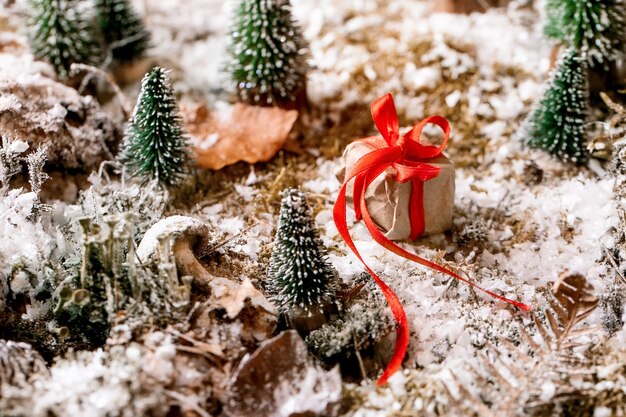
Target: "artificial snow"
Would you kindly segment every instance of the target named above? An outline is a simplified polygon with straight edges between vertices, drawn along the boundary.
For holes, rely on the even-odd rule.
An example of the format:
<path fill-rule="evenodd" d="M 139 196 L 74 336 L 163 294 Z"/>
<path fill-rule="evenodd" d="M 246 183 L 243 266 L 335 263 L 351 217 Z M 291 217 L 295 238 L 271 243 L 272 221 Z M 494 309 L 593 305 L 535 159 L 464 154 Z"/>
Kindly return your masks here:
<path fill-rule="evenodd" d="M 399 244 L 430 260 L 443 255 L 471 279 L 486 288 L 540 308 L 543 302 L 538 290 L 550 286 L 563 270 L 580 271 L 599 292 L 606 288 L 612 274 L 602 262 L 603 246 L 610 250 L 616 245 L 607 232 L 619 223 L 613 195 L 613 180 L 594 163 L 576 173 L 564 172 L 564 167 L 540 152 L 524 150 L 515 134 L 541 90 L 549 65 L 549 45 L 542 42 L 538 11 L 515 0 L 508 7 L 470 16 L 429 13 L 429 2 L 410 0 L 383 2 L 372 0 L 292 0 L 293 10 L 309 43 L 311 67 L 307 94 L 313 106 L 329 113 L 329 119 L 337 122 L 348 105 L 367 106 L 373 99 L 392 91 L 399 112 L 415 122 L 425 116 L 433 90 L 460 81 L 440 98 L 454 112 L 462 112 L 473 122 L 482 121 L 479 133 L 488 143 L 479 171 L 458 166 L 456 181 L 457 228 L 463 229 L 473 217 L 494 213 L 481 249 L 462 250 L 445 235 Z M 405 368 L 437 369 L 441 376 L 474 359 L 476 348 L 506 331 L 516 312 L 478 290 L 475 297 L 468 286 L 391 254 L 375 242 L 361 222 L 354 222 L 354 212 L 348 209 L 348 223 L 352 237 L 367 263 L 391 286 L 405 307 L 412 336 Z M 149 57 L 174 70 L 175 88 L 187 98 L 207 100 L 211 106 L 221 107 L 233 89 L 223 69 L 227 60 L 229 18 L 233 2 L 218 0 L 168 0 L 156 2 L 132 0 L 154 36 Z M 44 409 L 57 407 L 60 401 L 67 401 L 67 415 L 101 415 L 128 402 L 128 395 L 120 387 L 139 366 L 138 350 L 127 350 L 128 364 L 106 368 L 99 350 L 82 366 L 62 361 L 53 368 L 54 384 L 50 383 L 38 404 Z M 43 278 L 42 261 L 55 259 L 55 232 L 28 220 L 36 196 L 20 189 L 10 191 L 0 199 L 0 254 L 0 274 L 7 275 L 18 261 L 27 271 Z M 324 202 L 314 218 L 324 244 L 331 250 L 328 258 L 344 282 L 350 284 L 365 268 L 338 237 L 331 210 L 340 185 L 334 176 L 339 160 L 319 158 L 315 177 L 301 186 Z M 50 75 L 50 67 L 25 54 L 0 53 L 0 77 L 34 84 L 43 75 Z M 398 406 L 395 397 L 403 395 L 407 375 L 399 372 L 389 382 L 392 395 L 371 389 L 363 409 L 352 412 L 351 416 L 383 416 Z M 229 249 L 257 262 L 261 248 L 270 241 L 276 216 L 260 214 L 258 223 Z M 203 220 L 230 237 L 243 232 L 247 211 L 243 209 L 240 217 L 226 216 L 224 204 L 215 202 L 200 209 Z M 274 395 L 284 403 L 281 416 L 298 409 L 298 401 L 311 405 L 319 398 L 309 394 L 314 375 L 305 375 L 301 396 L 289 397 L 290 387 L 277 385 Z M 148 365 L 158 379 L 170 376 L 172 346 L 154 352 Z M 233 188 L 243 206 L 251 207 L 258 192 L 258 171 Z M 543 182 L 528 186 L 525 170 L 531 160 L 543 171 Z M 11 95 L 0 96 L 0 109 L 14 109 L 21 104 Z M 0 43 L 26 45 L 22 35 L 2 35 Z M 93 381 L 118 372 L 123 376 L 99 388 Z M 612 337 L 615 349 L 626 345 L 626 329 Z M 48 119 L 64 118 L 62 109 L 55 105 L 44 116 Z M 463 142 L 462 132 L 454 125 L 450 147 Z M 541 386 L 542 398 L 549 399 L 554 393 L 554 386 Z M 22 289 L 24 276 L 16 275 L 10 289 Z M 15 153 L 26 152 L 25 142 L 15 141 L 12 146 Z M 588 319 L 590 324 L 602 324 L 599 310 Z M 599 406 L 593 416 L 610 416 L 610 410 Z M 148 236 L 154 250 L 161 230 Z M 418 397 L 413 404 L 417 411 L 426 407 Z M 418 55 L 411 52 L 417 45 L 426 49 Z M 503 75 L 511 68 L 521 76 Z M 10 288 L 0 285 L 0 296 Z M 209 137 L 204 146 L 218 138 Z M 380 61 L 391 65 L 381 69 Z"/>

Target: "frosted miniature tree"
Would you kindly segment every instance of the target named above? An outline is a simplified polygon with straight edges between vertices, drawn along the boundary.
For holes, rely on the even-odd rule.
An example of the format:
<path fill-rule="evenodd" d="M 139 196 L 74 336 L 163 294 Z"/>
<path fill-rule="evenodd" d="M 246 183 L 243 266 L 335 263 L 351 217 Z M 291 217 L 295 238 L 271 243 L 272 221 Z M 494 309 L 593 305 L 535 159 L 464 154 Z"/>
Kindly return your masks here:
<path fill-rule="evenodd" d="M 279 221 L 269 268 L 269 289 L 272 295 L 272 299 L 280 312 L 285 314 L 293 326 L 298 328 L 298 317 L 309 317 L 321 314 L 333 302 L 335 291 L 335 277 L 334 270 L 326 259 L 327 253 L 315 226 L 311 210 L 302 191 L 293 188 L 283 191 Z M 304 323 L 303 327 L 310 330 L 323 324 L 324 323 Z"/>
<path fill-rule="evenodd" d="M 187 139 L 183 133 L 177 105 L 167 71 L 157 66 L 143 78 L 139 97 L 131 119 L 125 135 L 121 158 L 130 174 L 144 180 L 155 180 L 161 185 L 169 186 L 178 184 L 186 173 L 189 160 Z"/>
<path fill-rule="evenodd" d="M 587 114 L 586 79 L 586 66 L 575 49 L 568 49 L 563 54 L 557 67 L 553 72 L 547 88 L 537 107 L 529 119 L 528 137 L 526 142 L 529 146 L 543 149 L 562 160 L 577 163 L 585 162 L 587 156 L 584 144 L 585 140 L 585 126 Z"/>
<path fill-rule="evenodd" d="M 30 43 L 33 53 L 37 58 L 46 60 L 52 65 L 56 73 L 62 78 L 67 78 L 69 74 L 71 63 L 99 64 L 101 57 L 101 50 L 90 21 L 76 1 L 70 0 L 30 0 L 32 9 Z"/>
<path fill-rule="evenodd" d="M 149 45 L 150 39 L 150 34 L 145 28 L 142 21 L 137 15 L 127 0 L 96 0 L 95 4 L 96 16 L 105 42 L 111 50 L 112 57 L 119 61 L 130 61 L 142 57 Z"/>
<path fill-rule="evenodd" d="M 554 39 L 578 50 L 591 67 L 597 64 L 607 65 L 606 63 L 613 61 L 623 54 L 625 49 L 626 23 L 626 4 L 621 0 L 548 0 L 546 5 L 547 17 L 545 32 L 548 37 Z"/>
<path fill-rule="evenodd" d="M 274 105 L 283 106 L 295 102 L 298 95 L 304 89 L 307 66 L 303 39 L 299 28 L 292 18 L 290 0 L 241 0 L 236 16 L 232 36 L 230 71 L 235 82 L 240 100 L 255 105 Z"/>

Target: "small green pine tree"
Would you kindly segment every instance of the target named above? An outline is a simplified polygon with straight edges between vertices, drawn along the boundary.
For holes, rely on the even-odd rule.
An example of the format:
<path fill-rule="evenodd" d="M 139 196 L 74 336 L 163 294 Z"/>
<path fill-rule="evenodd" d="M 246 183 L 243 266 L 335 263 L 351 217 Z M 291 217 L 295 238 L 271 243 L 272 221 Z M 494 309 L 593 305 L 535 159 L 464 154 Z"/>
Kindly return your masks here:
<path fill-rule="evenodd" d="M 318 310 L 333 302 L 335 290 L 335 277 L 333 268 L 326 259 L 327 252 L 320 239 L 312 217 L 312 212 L 306 200 L 305 194 L 297 189 L 288 189 L 283 192 L 277 232 L 269 268 L 269 290 L 272 295 L 272 299 L 278 307 L 279 312 L 288 314 L 292 311 L 297 310 L 307 312 Z"/>
<path fill-rule="evenodd" d="M 232 61 L 229 68 L 236 85 L 240 99 L 245 102 L 258 105 L 283 105 L 295 102 L 298 94 L 304 89 L 307 66 L 303 40 L 299 27 L 292 18 L 290 0 L 241 0 L 235 20 L 231 47 Z"/>
<path fill-rule="evenodd" d="M 149 45 L 150 39 L 150 34 L 145 28 L 142 21 L 137 15 L 127 0 L 95 0 L 95 7 L 97 19 L 105 42 L 111 50 L 112 57 L 119 61 L 130 61 L 142 57 Z"/>
<path fill-rule="evenodd" d="M 71 63 L 83 63 L 97 65 L 101 62 L 101 49 L 89 18 L 83 12 L 83 8 L 74 0 L 30 0 L 33 13 L 31 20 L 30 44 L 34 55 L 49 62 L 60 77 L 66 79 L 69 75 Z"/>
<path fill-rule="evenodd" d="M 188 145 L 181 126 L 182 122 L 178 112 L 178 108 L 170 82 L 168 72 L 161 68 L 156 67 L 142 79 L 141 91 L 124 139 L 121 158 L 130 173 L 144 180 L 156 180 L 159 184 L 168 186 L 175 185 L 180 182 L 186 172 L 189 161 Z"/>
<path fill-rule="evenodd" d="M 541 148 L 563 160 L 580 164 L 586 160 L 587 156 L 584 144 L 585 140 L 585 126 L 587 114 L 586 75 L 586 68 L 575 49 L 568 49 L 563 54 L 557 67 L 553 72 L 546 91 L 529 120 L 528 137 L 526 141 L 527 145 L 532 147 Z"/>
<path fill-rule="evenodd" d="M 591 67 L 597 64 L 605 65 L 623 55 L 625 50 L 626 24 L 626 6 L 623 0 L 549 0 L 546 4 L 547 20 L 544 30 L 546 36 L 578 50 Z"/>

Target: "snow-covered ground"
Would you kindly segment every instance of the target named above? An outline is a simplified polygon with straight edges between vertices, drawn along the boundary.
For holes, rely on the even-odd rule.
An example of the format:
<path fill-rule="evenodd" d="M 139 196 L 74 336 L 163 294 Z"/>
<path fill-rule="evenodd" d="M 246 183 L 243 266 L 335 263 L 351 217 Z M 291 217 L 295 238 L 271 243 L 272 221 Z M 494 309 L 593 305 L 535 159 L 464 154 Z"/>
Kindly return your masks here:
<path fill-rule="evenodd" d="M 516 132 L 541 90 L 541 83 L 547 74 L 550 45 L 541 39 L 540 6 L 513 1 L 507 10 L 497 9 L 471 16 L 430 13 L 428 2 L 356 0 L 343 2 L 293 0 L 293 10 L 310 45 L 311 65 L 308 88 L 310 101 L 337 115 L 352 104 L 366 105 L 387 92 L 393 93 L 399 112 L 414 122 L 433 113 L 432 92 L 462 78 L 464 83 L 443 98 L 447 108 L 434 110 L 455 116 L 457 120 L 473 119 L 476 133 L 487 139 L 486 154 L 472 167 L 457 169 L 456 228 L 461 231 L 474 216 L 499 216 L 490 222 L 487 237 L 481 248 L 460 249 L 441 235 L 428 239 L 428 244 L 405 244 L 430 259 L 440 251 L 482 285 L 530 304 L 536 303 L 536 290 L 550 284 L 564 270 L 581 271 L 599 291 L 606 285 L 606 266 L 598 263 L 603 253 L 601 240 L 618 221 L 612 197 L 613 180 L 605 175 L 597 162 L 590 163 L 597 169 L 569 170 L 540 152 L 522 149 Z M 361 223 L 353 226 L 352 235 L 371 266 L 384 276 L 403 301 L 410 320 L 413 336 L 408 363 L 423 366 L 444 361 L 452 364 L 463 361 L 474 352 L 467 348 L 476 335 L 466 328 L 468 319 L 494 317 L 506 327 L 511 318 L 510 310 L 479 292 L 479 303 L 473 303 L 466 284 L 449 290 L 447 279 L 386 252 L 373 241 Z M 146 7 L 155 42 L 154 55 L 179 63 L 179 89 L 197 94 L 203 91 L 209 100 L 219 100 L 228 86 L 223 73 L 230 9 L 229 3 L 195 0 L 181 3 L 171 0 Z M 306 190 L 329 197 L 326 208 L 316 216 L 327 246 L 347 251 L 332 221 L 332 203 L 340 186 L 334 175 L 340 161 L 318 158 L 318 175 L 303 185 Z M 364 269 L 353 254 L 339 255 L 333 250 L 330 258 L 342 277 L 348 281 Z M 543 172 L 543 182 L 529 185 L 525 168 L 533 160 Z M 452 155 L 464 139 L 463 132 L 454 132 L 449 145 Z M 254 257 L 258 243 L 241 249 Z M 239 224 L 236 218 L 218 219 L 225 225 Z M 515 69 L 514 75 L 503 75 L 501 68 Z M 427 49 L 417 54 L 415 46 L 426 43 Z M 204 212 L 218 215 L 220 206 Z M 359 73 L 370 81 L 364 88 Z M 262 233 L 260 241 L 272 238 Z M 598 313 L 590 321 L 599 322 Z M 610 238 L 603 242 L 610 248 Z"/>
<path fill-rule="evenodd" d="M 540 152 L 523 149 L 517 132 L 539 93 L 548 70 L 550 45 L 541 39 L 540 4 L 514 0 L 508 7 L 469 16 L 431 13 L 428 1 L 402 0 L 292 0 L 293 10 L 309 43 L 311 69 L 308 79 L 308 94 L 313 106 L 323 110 L 329 119 L 338 121 L 350 116 L 346 111 L 352 105 L 364 106 L 385 93 L 392 92 L 402 120 L 417 121 L 436 112 L 447 116 L 454 125 L 449 147 L 451 157 L 465 161 L 457 168 L 455 229 L 453 235 L 439 235 L 403 245 L 428 258 L 441 257 L 486 288 L 534 306 L 542 304 L 540 290 L 550 285 L 560 273 L 566 270 L 582 272 L 601 295 L 608 285 L 608 266 L 599 262 L 605 249 L 614 246 L 609 230 L 619 223 L 613 196 L 613 180 L 593 159 L 584 169 L 566 167 Z M 351 233 L 365 259 L 398 294 L 407 312 L 412 334 L 406 368 L 453 369 L 475 357 L 475 347 L 484 345 L 484 341 L 508 333 L 516 311 L 478 291 L 475 298 L 466 284 L 452 286 L 449 279 L 391 254 L 376 244 L 362 224 L 352 222 Z M 133 0 L 153 35 L 152 59 L 174 69 L 175 86 L 185 101 L 206 101 L 214 107 L 227 100 L 231 85 L 224 71 L 228 41 L 227 32 L 234 3 L 217 0 Z M 344 281 L 351 282 L 364 268 L 340 239 L 332 219 L 332 205 L 340 185 L 334 175 L 341 161 L 319 157 L 310 179 L 301 186 L 326 199 L 316 218 L 324 241 L 331 250 L 330 259 Z M 203 207 L 202 217 L 231 236 L 244 229 L 243 213 L 224 213 L 221 202 Z M 260 247 L 272 240 L 269 215 L 266 222 L 247 231 L 247 242 L 232 248 L 256 259 Z M 460 248 L 454 237 L 481 216 L 487 225 L 484 241 Z M 235 187 L 244 202 L 250 202 L 256 193 L 256 172 L 245 185 Z M 373 396 L 359 415 L 381 415 L 375 410 L 387 400 Z M 479 138 L 483 149 L 469 150 L 463 143 Z M 531 167 L 542 172 L 542 180 L 535 184 L 530 177 Z M 626 329 L 615 335 L 616 345 L 626 342 Z M 591 324 L 602 323 L 599 309 L 588 319 Z"/>

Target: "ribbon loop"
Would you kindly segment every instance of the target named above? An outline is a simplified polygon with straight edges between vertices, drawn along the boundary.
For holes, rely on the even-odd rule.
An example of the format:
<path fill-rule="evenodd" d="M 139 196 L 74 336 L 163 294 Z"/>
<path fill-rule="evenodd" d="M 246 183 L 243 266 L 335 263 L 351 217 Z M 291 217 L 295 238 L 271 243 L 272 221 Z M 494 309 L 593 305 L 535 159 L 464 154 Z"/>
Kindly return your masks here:
<path fill-rule="evenodd" d="M 396 108 L 391 94 L 387 94 L 384 96 L 379 98 L 372 103 L 371 108 L 371 113 L 377 128 L 389 146 L 395 146 L 399 138 L 399 123 Z"/>
<path fill-rule="evenodd" d="M 374 123 L 384 139 L 387 146 L 373 151 L 360 158 L 345 178 L 333 209 L 334 221 L 341 237 L 365 267 L 380 288 L 388 302 L 397 324 L 397 333 L 396 344 L 392 358 L 378 381 L 379 384 L 384 384 L 391 375 L 401 368 L 409 344 L 409 327 L 402 304 L 394 292 L 366 263 L 357 249 L 348 229 L 346 215 L 346 195 L 348 183 L 353 180 L 353 197 L 356 219 L 363 221 L 373 239 L 383 247 L 402 257 L 462 281 L 500 300 L 524 310 L 530 310 L 529 306 L 482 288 L 456 273 L 436 263 L 429 261 L 403 249 L 386 237 L 377 227 L 368 210 L 366 202 L 366 192 L 370 184 L 391 166 L 396 170 L 396 180 L 401 183 L 411 181 L 412 187 L 409 210 L 411 227 L 410 240 L 420 237 L 425 229 L 423 200 L 424 182 L 437 177 L 441 169 L 432 165 L 427 161 L 442 156 L 450 135 L 450 126 L 447 120 L 440 116 L 432 116 L 424 119 L 403 136 L 399 137 L 399 123 L 392 95 L 388 94 L 372 102 L 371 110 Z M 444 138 L 440 146 L 420 144 L 422 130 L 427 124 L 433 124 L 442 129 Z"/>
<path fill-rule="evenodd" d="M 408 148 L 408 156 L 410 160 L 431 159 L 441 156 L 443 151 L 447 145 L 451 131 L 449 122 L 441 116 L 435 115 L 426 118 L 419 123 L 405 135 Z M 422 131 L 427 124 L 433 124 L 441 128 L 444 135 L 442 144 L 438 146 L 430 145 L 422 145 L 420 142 Z"/>

